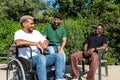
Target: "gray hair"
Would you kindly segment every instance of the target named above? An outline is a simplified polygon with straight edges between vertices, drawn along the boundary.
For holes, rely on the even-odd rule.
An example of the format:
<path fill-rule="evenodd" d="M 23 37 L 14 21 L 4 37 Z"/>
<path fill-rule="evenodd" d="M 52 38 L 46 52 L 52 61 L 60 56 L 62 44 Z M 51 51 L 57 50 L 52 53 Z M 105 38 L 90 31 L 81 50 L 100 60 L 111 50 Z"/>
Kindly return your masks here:
<path fill-rule="evenodd" d="M 28 20 L 29 19 L 34 20 L 34 18 L 33 17 L 28 15 L 25 15 L 20 18 L 20 23 L 22 23 Z"/>

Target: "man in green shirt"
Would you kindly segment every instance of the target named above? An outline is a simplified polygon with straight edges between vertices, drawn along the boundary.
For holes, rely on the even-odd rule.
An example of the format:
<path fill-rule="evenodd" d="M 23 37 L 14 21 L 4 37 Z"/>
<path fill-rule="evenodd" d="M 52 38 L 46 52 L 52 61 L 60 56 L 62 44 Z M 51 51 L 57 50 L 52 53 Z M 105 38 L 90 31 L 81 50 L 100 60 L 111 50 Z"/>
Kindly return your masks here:
<path fill-rule="evenodd" d="M 62 15 L 58 13 L 54 15 L 54 23 L 53 24 L 49 24 L 46 28 L 44 32 L 44 35 L 48 40 L 50 44 L 46 49 L 47 50 L 48 50 L 50 54 L 52 54 L 57 53 L 62 55 L 63 57 L 64 62 L 63 63 L 63 74 L 65 71 L 65 66 L 66 60 L 66 56 L 63 49 L 64 49 L 64 48 L 66 44 L 66 31 L 63 26 L 60 25 L 60 24 L 62 21 Z"/>

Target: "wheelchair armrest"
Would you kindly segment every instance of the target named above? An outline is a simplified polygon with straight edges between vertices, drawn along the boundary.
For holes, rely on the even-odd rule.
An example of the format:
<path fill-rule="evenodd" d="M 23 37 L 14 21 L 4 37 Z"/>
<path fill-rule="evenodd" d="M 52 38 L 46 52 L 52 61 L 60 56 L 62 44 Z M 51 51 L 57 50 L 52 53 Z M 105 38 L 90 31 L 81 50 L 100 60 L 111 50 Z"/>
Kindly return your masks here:
<path fill-rule="evenodd" d="M 31 47 L 29 45 L 18 45 L 14 47 L 18 48 L 20 48 Z"/>
<path fill-rule="evenodd" d="M 106 53 L 107 51 L 108 53 L 108 48 L 107 48 L 103 50 L 102 50 L 98 50 L 98 54 L 99 53 L 103 51 Z"/>
<path fill-rule="evenodd" d="M 16 52 L 18 57 L 18 49 L 20 48 L 24 48 L 28 47 L 30 50 L 30 59 L 32 59 L 32 50 L 30 46 L 28 45 L 24 45 L 26 44 L 22 45 L 16 45 L 18 46 L 14 45 L 15 48 L 16 46 Z"/>
<path fill-rule="evenodd" d="M 48 47 L 49 46 L 58 46 L 55 44 L 49 43 Z"/>
<path fill-rule="evenodd" d="M 103 59 L 106 60 L 107 60 L 108 52 L 108 47 L 104 50 L 99 50 L 98 53 L 100 58 L 101 56 L 102 51 L 104 54 L 103 55 Z"/>
<path fill-rule="evenodd" d="M 49 43 L 48 47 L 49 46 L 53 46 L 54 49 L 57 54 L 58 50 L 58 46 L 55 44 Z"/>

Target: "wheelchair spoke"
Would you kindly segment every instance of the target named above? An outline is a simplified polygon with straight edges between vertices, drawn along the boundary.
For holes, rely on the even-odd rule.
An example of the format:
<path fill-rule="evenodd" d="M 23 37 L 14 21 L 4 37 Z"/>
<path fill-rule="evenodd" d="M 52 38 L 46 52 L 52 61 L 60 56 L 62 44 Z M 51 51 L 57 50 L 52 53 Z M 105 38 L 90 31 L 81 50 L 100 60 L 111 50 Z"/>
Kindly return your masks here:
<path fill-rule="evenodd" d="M 20 65 L 17 61 L 14 60 L 12 61 L 8 64 L 7 73 L 7 80 L 24 80 L 23 72 Z"/>

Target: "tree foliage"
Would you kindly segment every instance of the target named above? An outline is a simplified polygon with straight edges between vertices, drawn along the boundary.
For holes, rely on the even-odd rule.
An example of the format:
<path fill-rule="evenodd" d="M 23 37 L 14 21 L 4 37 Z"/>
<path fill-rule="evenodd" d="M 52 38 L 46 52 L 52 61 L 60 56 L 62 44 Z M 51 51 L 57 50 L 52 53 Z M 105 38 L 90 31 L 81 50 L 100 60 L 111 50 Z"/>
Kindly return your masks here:
<path fill-rule="evenodd" d="M 41 0 L 0 0 L 1 5 L 0 6 L 0 13 L 2 16 L 0 17 L 5 17 L 9 19 L 19 20 L 19 18 L 23 15 L 30 15 L 34 16 L 38 13 L 40 9 L 46 9 L 47 8 L 47 4 L 45 3 Z"/>
<path fill-rule="evenodd" d="M 80 14 L 81 10 L 82 12 L 83 7 L 85 7 L 85 4 L 87 0 L 56 0 L 56 3 L 54 3 L 54 7 L 55 6 L 59 4 L 59 11 L 65 15 L 67 17 L 71 17 L 69 16 L 76 17 L 80 16 Z"/>

